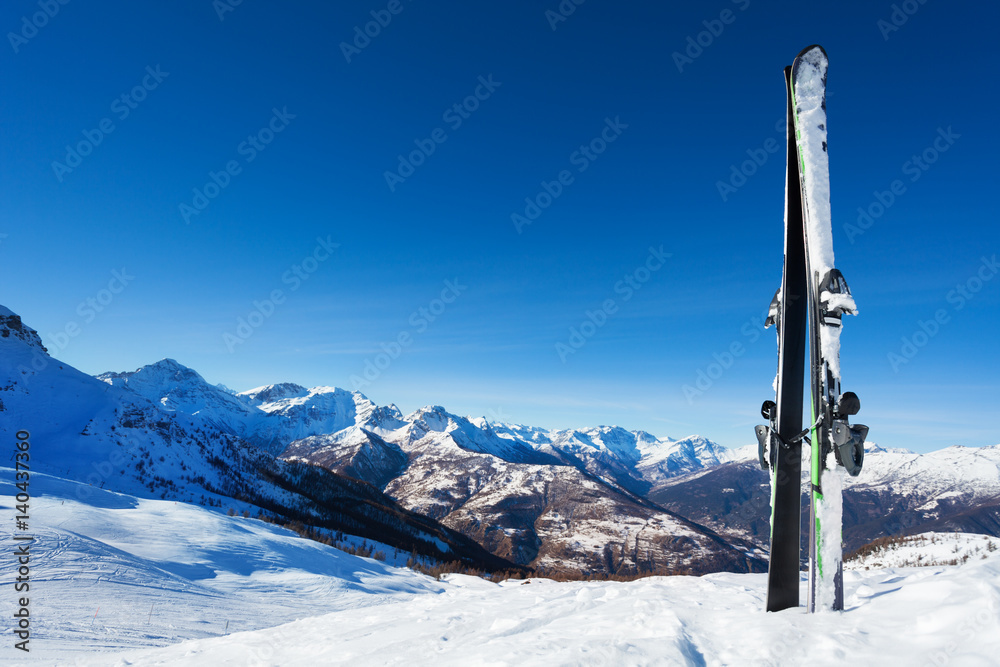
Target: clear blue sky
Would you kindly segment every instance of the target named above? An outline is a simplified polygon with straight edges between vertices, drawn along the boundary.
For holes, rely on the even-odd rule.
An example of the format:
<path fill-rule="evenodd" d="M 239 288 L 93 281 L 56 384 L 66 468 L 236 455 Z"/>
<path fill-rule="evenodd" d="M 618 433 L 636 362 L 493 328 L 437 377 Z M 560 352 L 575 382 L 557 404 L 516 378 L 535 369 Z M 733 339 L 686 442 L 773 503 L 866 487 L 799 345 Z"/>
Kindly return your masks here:
<path fill-rule="evenodd" d="M 284 3 L 247 1 L 219 15 L 224 3 L 69 2 L 47 18 L 37 2 L 13 0 L 0 9 L 4 89 L 0 112 L 2 302 L 39 330 L 53 354 L 85 371 L 128 370 L 169 356 L 236 390 L 281 381 L 359 388 L 373 400 L 409 409 L 439 403 L 452 411 L 550 427 L 615 424 L 675 437 L 698 433 L 730 446 L 750 444 L 760 402 L 770 396 L 776 361 L 774 333 L 752 334 L 780 280 L 784 173 L 784 66 L 808 44 L 821 43 L 831 55 L 829 117 L 835 252 L 860 307 L 843 332 L 844 387 L 860 394 L 873 441 L 923 451 L 951 444 L 998 444 L 1000 281 L 980 260 L 1000 252 L 996 195 L 997 7 L 970 2 L 917 4 L 893 20 L 891 3 L 643 3 L 583 2 L 562 22 L 551 17 L 559 2 L 437 3 L 419 0 Z M 613 312 L 564 363 L 556 348 L 610 299 Z M 900 195 L 859 235 L 846 228 L 898 179 Z M 511 218 L 544 188 L 559 194 L 520 234 Z M 764 163 L 724 200 L 717 185 L 753 154 Z M 385 179 L 418 145 L 435 147 L 404 180 Z M 277 289 L 282 301 L 251 330 L 236 326 Z M 388 25 L 344 52 L 375 12 Z M 407 344 L 391 363 L 377 355 L 401 334 Z M 736 342 L 742 352 L 725 370 L 710 365 Z M 920 345 L 905 363 L 889 363 L 915 333 Z M 702 371 L 717 376 L 702 394 L 685 396 Z M 932 337 L 917 333 L 940 310 L 944 321 Z M 933 165 L 909 162 L 929 148 Z M 968 299 L 949 292 L 972 281 Z M 363 377 L 367 361 L 387 367 Z M 66 150 L 84 142 L 79 160 Z M 327 253 L 317 239 L 340 245 Z"/>

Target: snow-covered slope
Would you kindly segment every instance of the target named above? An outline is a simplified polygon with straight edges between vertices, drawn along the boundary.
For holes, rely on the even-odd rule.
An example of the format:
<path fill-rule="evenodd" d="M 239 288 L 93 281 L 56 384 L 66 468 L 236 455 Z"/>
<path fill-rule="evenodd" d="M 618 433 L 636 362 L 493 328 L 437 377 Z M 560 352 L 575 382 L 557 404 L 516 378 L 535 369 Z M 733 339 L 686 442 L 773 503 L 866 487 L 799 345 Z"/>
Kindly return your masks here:
<path fill-rule="evenodd" d="M 15 650 L 10 640 L 0 644 L 0 664 L 70 664 L 79 653 L 166 645 L 189 639 L 213 637 L 263 628 L 330 611 L 362 608 L 410 598 L 413 594 L 437 594 L 445 588 L 433 579 L 370 559 L 360 558 L 256 519 L 227 516 L 223 508 L 210 509 L 181 502 L 148 499 L 91 488 L 82 484 L 35 472 L 29 481 L 32 494 L 29 533 L 36 539 L 31 544 L 29 604 L 32 622 L 30 654 Z M 12 618 L 17 561 L 13 557 L 0 559 L 0 577 L 4 590 L 2 606 L 4 617 Z M 0 497 L 11 499 L 15 494 L 13 469 L 0 467 Z"/>
<path fill-rule="evenodd" d="M 879 539 L 859 550 L 845 561 L 845 568 L 857 570 L 909 567 L 925 567 L 947 565 L 958 565 L 972 561 L 987 560 L 1000 556 L 1000 539 L 982 534 L 930 532 L 904 537 Z"/>
<path fill-rule="evenodd" d="M 652 578 L 630 583 L 598 582 L 565 584 L 542 580 L 495 585 L 461 577 L 448 577 L 443 593 L 354 612 L 336 612 L 261 631 L 189 642 L 173 647 L 124 654 L 121 658 L 134 664 L 212 666 L 246 665 L 269 660 L 291 667 L 321 664 L 366 665 L 396 664 L 445 666 L 486 665 L 796 665 L 825 666 L 898 664 L 903 665 L 992 665 L 1000 649 L 1000 624 L 995 610 L 1000 602 L 1000 563 L 995 561 L 945 571 L 846 573 L 847 613 L 807 615 L 800 610 L 764 613 L 765 575 L 722 574 L 699 577 Z M 82 665 L 103 664 L 97 659 L 83 659 Z"/>
<path fill-rule="evenodd" d="M 468 576 L 446 575 L 441 582 L 303 540 L 266 525 L 170 503 L 116 497 L 95 511 L 60 500 L 72 491 L 54 494 L 42 513 L 54 523 L 79 521 L 72 533 L 53 525 L 52 534 L 60 548 L 50 558 L 57 576 L 40 583 L 33 613 L 45 638 L 30 655 L 15 655 L 9 641 L 0 646 L 0 661 L 9 664 L 244 666 L 384 665 L 389 664 L 456 666 L 479 664 L 512 665 L 812 665 L 819 667 L 853 664 L 935 664 L 990 665 L 1000 650 L 1000 560 L 994 557 L 955 567 L 845 571 L 846 612 L 808 615 L 802 608 L 765 613 L 766 575 L 721 573 L 699 577 L 655 577 L 629 583 L 591 582 L 559 583 L 543 579 L 511 580 L 498 584 Z M 138 526 L 151 526 L 148 542 L 133 538 Z M 0 575 L 9 580 L 9 559 Z M 237 554 L 221 547 L 240 544 Z"/>

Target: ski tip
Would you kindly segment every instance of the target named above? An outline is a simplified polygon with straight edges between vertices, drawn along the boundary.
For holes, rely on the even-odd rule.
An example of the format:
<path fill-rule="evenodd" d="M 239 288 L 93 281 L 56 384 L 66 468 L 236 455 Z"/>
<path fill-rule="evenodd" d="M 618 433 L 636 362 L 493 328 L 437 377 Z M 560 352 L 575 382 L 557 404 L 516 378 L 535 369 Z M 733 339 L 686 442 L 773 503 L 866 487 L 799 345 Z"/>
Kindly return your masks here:
<path fill-rule="evenodd" d="M 795 58 L 792 65 L 792 80 L 797 79 L 802 68 L 819 70 L 818 71 L 825 85 L 827 71 L 829 60 L 826 52 L 821 45 L 816 44 L 805 48 Z"/>
<path fill-rule="evenodd" d="M 821 45 L 817 44 L 814 44 L 807 47 L 801 51 L 796 57 L 796 59 L 802 58 L 810 52 L 814 50 L 818 50 L 822 54 L 824 58 L 828 58 L 827 53 Z"/>

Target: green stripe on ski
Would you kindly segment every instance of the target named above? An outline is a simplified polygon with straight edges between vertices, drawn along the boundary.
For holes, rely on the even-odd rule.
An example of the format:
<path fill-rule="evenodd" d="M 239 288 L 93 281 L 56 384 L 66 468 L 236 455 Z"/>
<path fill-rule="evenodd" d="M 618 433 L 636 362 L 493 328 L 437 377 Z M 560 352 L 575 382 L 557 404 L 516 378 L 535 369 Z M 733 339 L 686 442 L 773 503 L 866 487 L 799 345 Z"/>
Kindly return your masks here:
<path fill-rule="evenodd" d="M 815 396 L 811 409 L 812 421 L 813 425 L 810 431 L 811 463 L 811 478 L 813 487 L 813 493 L 817 498 L 822 498 L 821 483 L 820 477 L 822 468 L 821 453 L 822 448 L 818 438 L 819 431 L 815 413 L 816 409 Z"/>
<path fill-rule="evenodd" d="M 811 466 L 811 493 L 814 507 L 818 507 L 823 501 L 821 481 L 822 461 L 822 447 L 818 437 L 819 432 L 816 417 L 816 399 L 814 395 L 810 412 L 812 425 L 810 432 Z M 822 528 L 820 514 L 817 510 L 814 514 L 815 555 L 818 578 L 822 579 L 823 575 L 822 542 Z"/>
<path fill-rule="evenodd" d="M 777 467 L 776 465 L 771 468 L 770 475 L 771 488 L 770 491 L 770 506 L 771 510 L 770 519 L 770 537 L 773 541 L 774 527 L 774 516 L 776 500 L 776 477 Z M 769 452 L 767 457 L 770 457 Z"/>
<path fill-rule="evenodd" d="M 794 120 L 796 141 L 796 153 L 799 163 L 799 174 L 805 175 L 805 166 L 801 149 L 801 140 L 802 140 L 799 121 L 797 99 L 796 101 L 794 81 L 793 80 L 790 90 Z"/>

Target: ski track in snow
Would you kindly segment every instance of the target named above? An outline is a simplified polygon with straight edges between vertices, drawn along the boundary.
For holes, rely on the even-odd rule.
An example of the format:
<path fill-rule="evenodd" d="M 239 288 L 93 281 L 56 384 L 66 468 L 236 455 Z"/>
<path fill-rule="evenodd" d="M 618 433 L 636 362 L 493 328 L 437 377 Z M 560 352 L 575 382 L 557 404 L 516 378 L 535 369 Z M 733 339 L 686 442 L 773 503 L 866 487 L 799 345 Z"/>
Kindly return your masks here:
<path fill-rule="evenodd" d="M 98 491 L 87 504 L 76 500 L 76 483 L 40 475 L 32 476 L 32 531 L 38 539 L 32 548 L 32 653 L 15 651 L 9 638 L 0 649 L 0 665 L 328 665 L 840 665 L 849 660 L 856 664 L 992 664 L 1000 651 L 1000 555 L 954 567 L 879 569 L 845 572 L 846 612 L 807 614 L 803 608 L 765 614 L 766 575 L 716 574 L 699 577 L 657 577 L 630 583 L 596 582 L 508 581 L 498 585 L 473 577 L 449 574 L 442 582 L 300 538 L 275 526 L 191 505 Z M 0 560 L 1 613 L 11 619 L 14 601 L 12 558 Z M 14 471 L 0 467 L 0 491 L 9 499 Z"/>

